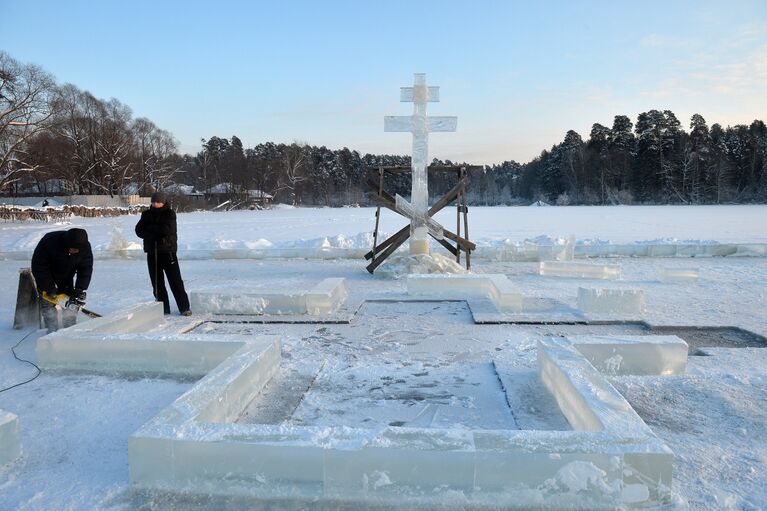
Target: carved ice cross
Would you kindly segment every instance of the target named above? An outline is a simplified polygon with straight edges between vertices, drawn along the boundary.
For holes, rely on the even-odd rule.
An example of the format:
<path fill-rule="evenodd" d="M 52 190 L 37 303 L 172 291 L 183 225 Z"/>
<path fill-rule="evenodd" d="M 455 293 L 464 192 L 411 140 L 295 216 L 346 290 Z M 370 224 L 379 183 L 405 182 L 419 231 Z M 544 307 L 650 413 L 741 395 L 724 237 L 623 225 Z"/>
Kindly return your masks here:
<path fill-rule="evenodd" d="M 414 87 L 401 87 L 401 102 L 414 102 L 414 107 L 412 116 L 385 116 L 384 128 L 385 132 L 411 132 L 413 136 L 412 143 L 412 181 L 411 204 L 401 197 L 396 197 L 398 209 L 402 209 L 411 220 L 410 254 L 428 254 L 429 250 L 428 234 L 430 230 L 438 239 L 442 239 L 442 227 L 428 217 L 428 178 L 427 174 L 428 154 L 428 133 L 433 132 L 455 132 L 457 125 L 457 117 L 452 116 L 427 117 L 427 102 L 439 102 L 439 87 L 427 87 L 424 73 L 415 73 L 414 78 Z"/>

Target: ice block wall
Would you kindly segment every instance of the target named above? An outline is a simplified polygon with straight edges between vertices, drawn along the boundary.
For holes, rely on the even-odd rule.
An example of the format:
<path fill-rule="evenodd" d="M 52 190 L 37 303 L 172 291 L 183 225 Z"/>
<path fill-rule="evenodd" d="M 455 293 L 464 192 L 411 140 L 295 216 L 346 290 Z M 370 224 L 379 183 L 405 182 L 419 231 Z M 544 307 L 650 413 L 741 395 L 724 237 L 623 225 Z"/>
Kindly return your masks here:
<path fill-rule="evenodd" d="M 19 422 L 18 417 L 14 414 L 0 409 L 0 466 L 13 461 L 21 455 L 21 442 Z"/>

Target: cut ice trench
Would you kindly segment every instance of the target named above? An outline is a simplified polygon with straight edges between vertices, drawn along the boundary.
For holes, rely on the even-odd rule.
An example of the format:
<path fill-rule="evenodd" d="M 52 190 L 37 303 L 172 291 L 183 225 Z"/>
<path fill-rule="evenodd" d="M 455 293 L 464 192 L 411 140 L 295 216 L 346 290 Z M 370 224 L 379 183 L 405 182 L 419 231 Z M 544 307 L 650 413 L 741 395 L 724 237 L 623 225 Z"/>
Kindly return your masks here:
<path fill-rule="evenodd" d="M 269 495 L 277 489 L 266 482 L 298 484 L 311 495 L 339 491 L 351 498 L 361 491 L 357 485 L 360 471 L 389 470 L 393 488 L 374 488 L 375 492 L 428 494 L 431 488 L 456 488 L 486 499 L 488 491 L 524 482 L 532 492 L 546 492 L 546 483 L 576 466 L 593 468 L 604 479 L 601 492 L 588 495 L 606 504 L 620 497 L 620 488 L 634 489 L 648 469 L 653 482 L 642 482 L 642 500 L 664 500 L 670 479 L 670 453 L 598 373 L 597 366 L 613 372 L 609 348 L 624 354 L 645 341 L 586 338 L 591 355 L 580 355 L 569 340 L 511 325 L 475 325 L 465 302 L 383 302 L 366 304 L 359 316 L 346 325 L 248 325 L 254 335 L 216 335 L 216 328 L 238 325 L 213 323 L 188 335 L 178 330 L 172 341 L 155 329 L 165 324 L 158 304 L 144 304 L 109 321 L 128 322 L 141 333 L 156 328 L 146 337 L 105 340 L 98 334 L 103 322 L 93 322 L 92 332 L 67 340 L 53 334 L 37 343 L 42 362 L 78 358 L 89 366 L 80 349 L 89 346 L 103 362 L 104 350 L 116 350 L 117 362 L 131 363 L 130 354 L 120 351 L 128 342 L 161 358 L 144 359 L 145 367 L 183 368 L 186 363 L 207 376 L 128 439 L 131 479 L 135 485 L 213 491 L 225 483 L 232 492 L 251 479 L 267 487 L 247 485 L 241 490 Z M 648 372 L 677 371 L 686 363 L 686 344 L 656 337 L 647 342 L 668 345 L 668 358 L 629 357 L 628 369 Z M 185 346 L 198 354 L 179 358 L 177 348 Z M 486 467 L 487 463 L 503 466 L 503 477 Z M 536 472 L 518 472 L 534 458 Z M 284 377 L 266 387 L 282 366 Z M 553 450 L 554 458 L 539 452 L 541 445 Z M 288 460 L 292 455 L 302 459 L 299 467 Z M 577 449 L 562 459 L 561 449 Z M 549 393 L 551 406 L 538 398 Z M 413 466 L 420 467 L 414 481 Z"/>
<path fill-rule="evenodd" d="M 435 367 L 414 371 L 406 367 L 394 368 L 387 366 L 369 367 L 325 365 L 322 369 L 314 367 L 283 367 L 278 374 L 246 409 L 238 422 L 267 424 L 365 427 L 396 426 L 428 428 L 519 429 L 492 362 L 456 367 Z M 550 412 L 556 410 L 556 403 L 551 399 L 547 407 Z M 532 381 L 535 375 L 532 370 L 530 376 Z M 543 394 L 543 386 L 538 390 Z"/>
<path fill-rule="evenodd" d="M 420 369 L 408 358 L 380 357 L 376 365 L 375 359 L 340 356 L 334 360 L 322 359 L 313 363 L 285 358 L 276 376 L 246 408 L 236 422 L 254 424 L 336 426 L 371 428 L 386 426 L 436 428 L 572 430 L 551 396 L 544 388 L 534 369 L 504 368 L 503 376 L 498 375 L 493 363 L 477 361 L 471 364 L 460 363 L 447 367 L 421 361 Z M 364 347 L 379 342 L 408 346 L 408 354 L 430 339 L 440 340 L 432 329 L 433 322 L 448 330 L 471 324 L 470 314 L 464 302 L 407 302 L 375 303 L 364 304 L 354 324 L 390 322 L 405 315 L 427 317 L 431 320 L 416 330 L 391 330 L 371 328 L 370 339 L 358 339 Z M 650 327 L 644 323 L 585 324 L 539 325 L 532 327 L 541 336 L 591 335 L 677 335 L 689 343 L 691 355 L 706 355 L 702 347 L 766 347 L 767 343 L 763 337 L 738 328 L 718 327 Z M 302 338 L 303 342 L 314 343 L 326 348 L 350 346 L 343 333 L 323 325 Z M 202 328 L 209 332 L 245 334 L 262 332 L 264 327 L 233 322 L 205 324 Z M 504 379 L 509 386 L 508 393 L 503 384 Z M 288 327 L 280 325 L 281 334 Z"/>
<path fill-rule="evenodd" d="M 448 334 L 473 325 L 465 302 L 395 302 L 391 303 L 367 303 L 354 325 L 343 327 L 322 326 L 307 333 L 305 327 L 294 326 L 292 330 L 299 331 L 300 341 L 291 342 L 289 333 L 285 338 L 283 361 L 276 375 L 245 409 L 236 422 L 293 426 L 342 426 L 373 429 L 385 426 L 403 427 L 508 430 L 522 429 L 571 430 L 556 403 L 541 383 L 533 366 L 498 375 L 490 350 L 482 356 L 448 362 L 440 359 L 453 341 Z M 235 323 L 206 324 L 205 329 L 216 333 L 263 333 L 263 328 Z M 425 318 L 418 326 L 406 330 L 382 328 L 405 315 Z M 295 352 L 301 353 L 305 350 L 322 352 L 321 357 L 293 356 Z M 280 324 L 281 334 L 292 329 Z M 356 336 L 358 330 L 366 330 L 364 336 Z M 439 345 L 436 353 L 431 352 L 435 343 Z"/>

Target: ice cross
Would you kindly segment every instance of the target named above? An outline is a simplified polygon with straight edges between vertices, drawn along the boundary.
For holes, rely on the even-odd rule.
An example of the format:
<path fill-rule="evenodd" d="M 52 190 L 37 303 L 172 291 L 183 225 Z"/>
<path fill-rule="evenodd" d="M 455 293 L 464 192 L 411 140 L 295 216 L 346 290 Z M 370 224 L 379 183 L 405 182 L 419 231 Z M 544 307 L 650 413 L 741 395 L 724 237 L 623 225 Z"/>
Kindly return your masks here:
<path fill-rule="evenodd" d="M 404 199 L 398 198 L 398 202 L 410 213 L 411 223 L 410 254 L 428 254 L 429 250 L 428 233 L 430 229 L 441 237 L 441 227 L 428 217 L 428 178 L 427 174 L 428 152 L 428 133 L 433 132 L 454 132 L 457 126 L 457 117 L 428 117 L 426 103 L 439 101 L 439 87 L 427 87 L 424 73 L 415 73 L 413 87 L 402 87 L 400 102 L 414 102 L 413 114 L 409 116 L 385 116 L 384 128 L 385 132 L 411 132 L 413 136 L 412 141 L 412 180 L 411 203 L 407 204 Z"/>

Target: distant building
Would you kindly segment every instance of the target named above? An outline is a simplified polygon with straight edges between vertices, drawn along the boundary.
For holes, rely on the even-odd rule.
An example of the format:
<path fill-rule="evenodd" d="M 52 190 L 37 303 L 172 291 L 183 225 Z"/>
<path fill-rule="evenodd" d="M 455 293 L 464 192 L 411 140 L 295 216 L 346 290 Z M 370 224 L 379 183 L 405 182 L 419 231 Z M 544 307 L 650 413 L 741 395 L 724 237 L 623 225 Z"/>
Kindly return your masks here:
<path fill-rule="evenodd" d="M 179 184 L 172 184 L 167 186 L 163 190 L 164 192 L 171 195 L 182 196 L 188 198 L 193 202 L 202 201 L 206 198 L 204 193 L 197 191 L 193 185 Z"/>
<path fill-rule="evenodd" d="M 251 203 L 259 206 L 264 207 L 271 205 L 273 199 L 272 195 L 257 189 L 252 189 L 248 191 Z"/>
<path fill-rule="evenodd" d="M 224 182 L 213 186 L 207 189 L 204 193 L 205 199 L 214 204 L 219 205 L 227 204 L 227 209 L 251 209 L 267 207 L 273 202 L 273 196 L 261 190 L 255 189 L 249 190 L 240 185 L 228 182 Z"/>

